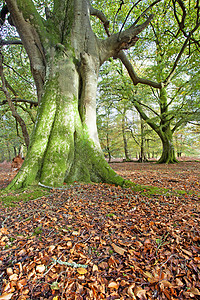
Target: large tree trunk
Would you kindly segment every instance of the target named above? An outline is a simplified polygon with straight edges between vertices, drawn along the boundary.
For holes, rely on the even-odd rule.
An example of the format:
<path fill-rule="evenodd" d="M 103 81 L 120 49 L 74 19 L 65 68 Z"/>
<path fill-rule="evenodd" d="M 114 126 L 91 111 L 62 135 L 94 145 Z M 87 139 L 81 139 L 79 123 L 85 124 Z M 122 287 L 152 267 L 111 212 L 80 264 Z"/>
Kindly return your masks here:
<path fill-rule="evenodd" d="M 96 125 L 96 112 L 95 97 L 97 85 L 97 75 L 95 71 L 91 56 L 86 53 L 82 54 L 81 61 L 80 72 L 76 70 L 76 66 L 70 57 L 70 51 L 66 54 L 62 54 L 58 60 L 59 53 L 55 53 L 55 58 L 51 56 L 51 68 L 45 85 L 44 92 L 39 105 L 37 118 L 30 145 L 24 165 L 16 177 L 10 185 L 10 187 L 23 187 L 38 181 L 45 185 L 58 186 L 65 182 L 81 181 L 82 182 L 107 182 L 122 185 L 124 180 L 111 169 L 105 160 L 99 143 Z M 81 97 L 79 97 L 80 93 L 81 88 Z"/>
<path fill-rule="evenodd" d="M 102 14 L 92 8 L 88 0 L 54 0 L 54 8 L 51 16 L 45 23 L 36 10 L 31 0 L 6 0 L 13 21 L 19 33 L 29 57 L 32 71 L 37 87 L 39 102 L 38 112 L 27 155 L 23 166 L 8 188 L 21 188 L 37 182 L 50 186 L 59 186 L 66 182 L 72 182 L 76 181 L 83 182 L 105 182 L 119 185 L 123 185 L 124 179 L 115 173 L 105 160 L 99 144 L 96 123 L 96 96 L 98 72 L 101 64 L 111 56 L 115 56 L 120 50 L 134 45 L 137 40 L 135 36 L 148 25 L 152 16 L 143 24 L 135 27 L 131 27 L 120 34 L 120 40 L 118 34 L 113 35 L 102 41 L 97 38 L 93 32 L 90 23 L 90 14 L 96 15 L 103 21 Z"/>

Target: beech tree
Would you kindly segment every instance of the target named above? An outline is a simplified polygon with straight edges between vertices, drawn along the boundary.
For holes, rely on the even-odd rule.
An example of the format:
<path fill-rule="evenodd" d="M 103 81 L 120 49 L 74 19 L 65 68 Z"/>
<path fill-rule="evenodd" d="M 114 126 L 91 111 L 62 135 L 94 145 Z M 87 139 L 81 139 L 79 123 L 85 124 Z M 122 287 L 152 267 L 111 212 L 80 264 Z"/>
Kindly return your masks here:
<path fill-rule="evenodd" d="M 93 8 L 88 0 L 52 0 L 52 9 L 46 8 L 46 18 L 43 18 L 32 0 L 6 0 L 5 10 L 9 16 L 10 23 L 15 26 L 30 60 L 31 71 L 36 85 L 39 105 L 35 124 L 32 134 L 26 158 L 23 166 L 8 188 L 21 188 L 39 182 L 44 185 L 59 186 L 66 182 L 104 182 L 123 185 L 124 179 L 117 175 L 109 166 L 105 160 L 99 144 L 96 123 L 96 95 L 98 75 L 100 66 L 111 57 L 118 57 L 121 51 L 134 46 L 138 39 L 137 35 L 147 27 L 154 16 L 150 15 L 143 23 L 139 25 L 140 17 L 127 29 L 115 34 L 109 35 L 109 23 L 102 12 Z M 90 22 L 90 15 L 95 16 L 101 20 L 108 35 L 106 39 L 100 39 L 94 34 Z M 8 44 L 8 41 L 1 41 L 2 45 Z"/>
<path fill-rule="evenodd" d="M 133 93 L 131 99 L 133 104 L 140 114 L 143 120 L 155 131 L 162 141 L 162 154 L 158 162 L 161 163 L 173 163 L 177 162 L 175 155 L 173 140 L 173 133 L 181 126 L 186 124 L 194 115 L 199 113 L 198 109 L 193 109 L 194 105 L 192 105 L 189 113 L 185 109 L 188 100 L 183 94 L 181 98 L 178 92 L 182 93 L 183 85 L 187 83 L 194 86 L 194 73 L 197 77 L 196 67 L 198 64 L 196 58 L 199 57 L 200 46 L 199 39 L 200 13 L 199 1 L 193 1 L 173 0 L 171 1 L 165 0 L 158 6 L 154 7 L 156 17 L 151 23 L 151 29 L 145 37 L 148 41 L 146 44 L 146 49 L 141 50 L 142 46 L 138 44 L 137 56 L 138 60 L 142 60 L 150 64 L 148 75 L 151 80 L 146 77 L 142 77 L 138 76 L 132 63 L 121 53 L 120 58 L 127 70 L 134 85 L 142 84 L 151 87 L 153 94 L 158 94 L 156 101 L 159 105 L 159 112 L 154 111 L 155 101 L 153 101 L 150 109 L 150 113 L 154 112 L 154 118 L 144 111 L 147 107 L 145 98 L 138 100 Z M 172 100 L 171 93 L 171 89 L 177 89 L 176 95 Z M 176 105 L 176 109 L 169 109 L 177 98 L 178 105 Z M 159 118 L 155 123 L 155 116 Z M 190 92 L 190 87 L 187 92 Z M 192 102 L 197 101 L 193 99 Z"/>

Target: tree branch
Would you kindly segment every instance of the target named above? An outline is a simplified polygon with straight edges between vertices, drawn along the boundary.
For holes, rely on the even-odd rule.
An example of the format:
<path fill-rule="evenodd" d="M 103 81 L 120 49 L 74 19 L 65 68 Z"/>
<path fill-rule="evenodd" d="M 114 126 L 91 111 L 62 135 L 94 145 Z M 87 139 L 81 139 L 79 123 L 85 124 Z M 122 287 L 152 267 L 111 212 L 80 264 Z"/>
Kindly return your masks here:
<path fill-rule="evenodd" d="M 3 5 L 3 6 L 0 12 L 0 25 L 1 27 L 4 23 L 6 19 L 6 15 L 8 14 L 8 11 L 9 13 L 7 5 Z"/>
<path fill-rule="evenodd" d="M 147 105 L 138 101 L 137 101 L 140 105 L 144 107 L 153 112 L 156 116 L 160 118 L 160 115 L 153 109 Z"/>
<path fill-rule="evenodd" d="M 99 10 L 94 8 L 93 7 L 90 2 L 89 0 L 88 3 L 90 11 L 90 15 L 96 16 L 96 17 L 100 19 L 100 20 L 103 24 L 105 30 L 108 36 L 110 36 L 109 27 L 109 22 L 108 20 L 102 11 Z"/>
<path fill-rule="evenodd" d="M 153 17 L 153 15 L 151 15 L 143 24 L 136 26 L 131 26 L 120 34 L 120 39 L 119 37 L 119 33 L 114 34 L 109 37 L 101 42 L 103 47 L 102 46 L 102 50 L 100 54 L 101 59 L 101 63 L 102 63 L 111 57 L 117 57 L 118 53 L 122 50 L 124 49 L 128 49 L 135 45 L 139 38 L 136 36 L 145 29 L 149 24 Z"/>
<path fill-rule="evenodd" d="M 175 70 L 177 66 L 179 61 L 180 61 L 181 57 L 183 54 L 188 44 L 188 42 L 191 38 L 192 34 L 197 30 L 200 25 L 200 21 L 190 32 L 187 36 L 187 38 L 184 43 L 175 61 L 172 69 L 170 73 L 164 81 L 164 84 L 165 86 L 168 85 L 175 72 Z"/>
<path fill-rule="evenodd" d="M 175 17 L 179 26 L 179 29 L 182 31 L 185 26 L 185 22 L 186 16 L 187 15 L 186 8 L 182 0 L 173 0 L 172 3 L 173 1 L 174 13 Z M 176 9 L 176 3 L 177 1 L 181 9 L 183 14 L 182 15 L 181 22 L 179 19 Z"/>
<path fill-rule="evenodd" d="M 125 66 L 134 85 L 136 85 L 139 83 L 143 84 L 148 85 L 155 88 L 161 88 L 161 83 L 154 82 L 150 80 L 143 78 L 138 77 L 131 63 L 123 51 L 120 51 L 116 56 L 116 58 L 119 58 L 122 62 L 124 66 Z M 88 3 L 90 8 L 90 14 L 95 16 L 99 18 L 102 22 L 104 26 L 106 33 L 107 33 L 108 37 L 110 37 L 109 26 L 109 22 L 103 12 L 93 8 L 89 1 Z M 153 6 L 157 3 L 161 1 L 162 0 L 157 0 L 151 4 L 141 15 L 141 17 Z M 133 23 L 135 24 L 139 22 L 140 17 Z M 137 36 L 136 38 L 135 36 L 135 43 L 138 39 Z M 146 27 L 148 25 L 147 23 Z"/>
<path fill-rule="evenodd" d="M 0 39 L 0 46 L 9 45 L 23 45 L 22 41 L 20 40 L 6 40 L 8 41 Z"/>
<path fill-rule="evenodd" d="M 136 20 L 133 24 L 134 27 L 139 21 L 142 17 L 144 17 L 147 12 L 155 5 L 161 1 L 162 0 L 157 0 L 155 1 L 141 14 Z"/>
<path fill-rule="evenodd" d="M 114 32 L 115 27 L 115 23 L 118 13 L 121 11 L 122 7 L 125 3 L 124 4 L 124 0 L 121 0 L 121 2 L 117 11 L 114 18 L 113 23 L 113 28 L 112 32 Z"/>
<path fill-rule="evenodd" d="M 31 110 L 26 107 L 26 109 L 24 106 L 20 105 L 18 105 L 19 107 L 27 113 L 29 114 L 27 115 L 29 115 L 31 120 L 33 123 L 34 124 L 35 124 L 35 120 L 31 112 Z"/>
<path fill-rule="evenodd" d="M 33 83 L 29 81 L 15 70 L 14 68 L 3 62 L 3 65 L 10 69 L 15 73 L 22 79 L 28 83 L 29 84 L 33 86 L 34 86 L 34 83 Z"/>
<path fill-rule="evenodd" d="M 31 105 L 29 106 L 36 106 L 34 107 L 38 106 L 38 102 L 36 102 L 31 100 L 21 99 L 15 98 L 10 100 L 14 103 L 27 103 Z M 3 105 L 8 104 L 8 101 L 6 100 L 4 100 L 0 102 L 0 105 Z M 0 89 L 3 91 L 3 88 Z"/>
<path fill-rule="evenodd" d="M 139 83 L 143 84 L 156 88 L 161 89 L 162 86 L 161 83 L 158 83 L 145 78 L 142 78 L 138 77 L 131 63 L 123 51 L 120 51 L 117 56 L 122 62 L 123 64 L 126 68 L 132 81 L 134 85 L 137 85 Z"/>
<path fill-rule="evenodd" d="M 187 13 L 185 5 L 183 1 L 181 0 L 173 0 L 173 5 L 175 18 L 178 24 L 179 28 L 179 30 L 177 34 L 181 31 L 186 38 L 188 37 L 188 33 L 184 30 L 185 25 L 185 21 Z M 197 0 L 197 5 L 193 8 L 198 10 L 197 11 L 196 16 L 197 14 L 196 21 L 196 27 L 199 24 L 200 12 L 199 0 Z M 180 22 L 176 9 L 176 3 L 177 1 L 179 5 L 182 10 L 183 14 L 182 16 L 182 20 Z M 191 41 L 193 41 L 200 49 L 200 44 L 198 40 L 197 40 L 193 37 L 191 37 Z M 198 51 L 200 51 L 199 48 Z"/>
<path fill-rule="evenodd" d="M 118 40 L 120 37 L 120 35 L 123 29 L 130 14 L 134 7 L 137 6 L 138 3 L 142 1 L 140 0 L 138 0 L 131 8 L 126 16 L 126 17 L 123 23 L 119 32 Z M 136 25 L 135 21 L 132 26 L 135 26 Z"/>
<path fill-rule="evenodd" d="M 138 100 L 133 99 L 133 101 L 131 98 L 131 101 L 136 109 L 139 113 L 143 120 L 145 120 L 148 125 L 160 136 L 161 136 L 161 132 L 159 126 L 158 127 L 155 123 L 151 121 L 149 117 L 146 115 L 141 106 L 137 101 Z"/>

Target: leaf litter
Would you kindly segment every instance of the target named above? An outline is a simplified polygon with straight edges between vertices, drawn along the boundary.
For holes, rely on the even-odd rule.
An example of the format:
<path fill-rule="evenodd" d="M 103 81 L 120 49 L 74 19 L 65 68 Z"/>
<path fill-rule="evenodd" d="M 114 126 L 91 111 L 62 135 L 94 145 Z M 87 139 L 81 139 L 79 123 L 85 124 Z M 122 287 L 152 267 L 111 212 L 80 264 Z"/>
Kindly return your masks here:
<path fill-rule="evenodd" d="M 8 207 L 0 206 L 0 299 L 90 299 L 200 299 L 200 227 L 199 200 L 196 188 L 192 194 L 175 195 L 155 195 L 145 196 L 140 192 L 135 192 L 128 188 L 122 188 L 104 184 L 76 184 L 63 190 L 52 190 L 49 195 L 25 203 L 21 201 L 14 207 Z M 173 175 L 170 170 L 167 182 Z M 145 171 L 152 175 L 150 168 Z"/>

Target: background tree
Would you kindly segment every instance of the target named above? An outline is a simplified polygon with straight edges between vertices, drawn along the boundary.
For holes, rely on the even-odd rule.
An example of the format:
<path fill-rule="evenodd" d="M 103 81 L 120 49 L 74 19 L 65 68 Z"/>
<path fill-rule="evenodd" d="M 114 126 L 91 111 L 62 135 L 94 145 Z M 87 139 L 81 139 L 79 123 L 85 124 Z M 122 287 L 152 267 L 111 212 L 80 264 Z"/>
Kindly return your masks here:
<path fill-rule="evenodd" d="M 148 40 L 142 45 L 146 47 L 146 51 L 141 51 L 142 46 L 138 44 L 139 48 L 135 50 L 134 55 L 140 60 L 146 61 L 146 63 L 149 67 L 145 78 L 138 76 L 130 62 L 125 58 L 123 52 L 119 56 L 126 67 L 134 85 L 141 83 L 151 87 L 159 89 L 159 93 L 153 92 L 153 98 L 156 94 L 155 100 L 152 104 L 156 102 L 159 104 L 159 110 L 153 110 L 158 119 L 158 124 L 154 121 L 155 119 L 150 118 L 144 109 L 145 99 L 141 100 L 134 96 L 132 98 L 132 102 L 142 117 L 153 130 L 157 133 L 161 140 L 163 145 L 163 151 L 159 163 L 171 163 L 176 162 L 173 141 L 173 133 L 180 126 L 187 123 L 190 119 L 192 114 L 198 114 L 198 110 L 192 108 L 189 112 L 185 110 L 186 106 L 183 102 L 188 103 L 186 98 L 177 105 L 180 95 L 182 87 L 188 81 L 192 80 L 191 74 L 192 70 L 197 70 L 193 66 L 192 62 L 199 51 L 199 14 L 198 1 L 186 2 L 173 0 L 175 1 L 164 1 L 158 6 L 152 8 L 157 16 L 151 23 L 152 30 L 148 32 L 148 36 L 143 37 Z M 172 89 L 176 89 L 176 93 L 172 94 Z M 176 101 L 175 106 L 172 98 Z M 169 110 L 170 105 L 173 107 Z M 145 79 L 149 77 L 151 80 Z M 151 112 L 153 111 L 151 106 Z"/>

